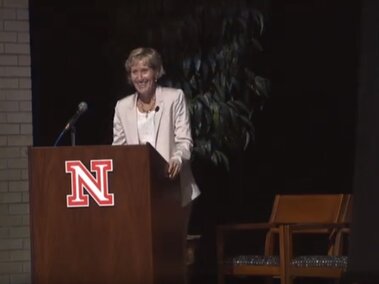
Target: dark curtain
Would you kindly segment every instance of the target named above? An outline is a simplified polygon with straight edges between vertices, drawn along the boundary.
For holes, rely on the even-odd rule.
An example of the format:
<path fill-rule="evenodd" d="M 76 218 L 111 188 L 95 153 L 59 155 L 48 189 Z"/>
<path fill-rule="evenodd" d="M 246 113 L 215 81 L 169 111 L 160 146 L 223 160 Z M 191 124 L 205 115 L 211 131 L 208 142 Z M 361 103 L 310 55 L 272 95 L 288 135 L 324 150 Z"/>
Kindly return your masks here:
<path fill-rule="evenodd" d="M 379 195 L 379 78 L 379 1 L 366 0 L 363 3 L 361 15 L 361 40 L 359 85 L 358 100 L 358 115 L 355 172 L 353 218 L 351 241 L 349 253 L 349 261 L 347 278 L 355 283 L 378 283 L 379 279 L 379 227 L 375 227 L 379 223 L 377 214 Z"/>

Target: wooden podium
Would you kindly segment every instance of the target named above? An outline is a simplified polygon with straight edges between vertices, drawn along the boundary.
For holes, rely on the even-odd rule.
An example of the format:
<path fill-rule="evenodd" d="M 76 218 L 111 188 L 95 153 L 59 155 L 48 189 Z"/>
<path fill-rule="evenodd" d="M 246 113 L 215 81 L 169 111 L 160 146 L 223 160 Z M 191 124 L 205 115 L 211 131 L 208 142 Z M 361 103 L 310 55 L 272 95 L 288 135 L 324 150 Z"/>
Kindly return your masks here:
<path fill-rule="evenodd" d="M 148 284 L 152 283 L 173 284 L 183 283 L 184 275 L 184 263 L 182 210 L 180 204 L 179 181 L 170 181 L 166 176 L 167 163 L 151 146 L 133 145 L 131 146 L 86 146 L 64 147 L 29 147 L 29 158 L 32 270 L 33 284 L 47 283 L 52 284 L 65 283 L 82 284 L 109 283 Z M 100 189 L 105 179 L 101 179 L 100 171 L 91 170 L 90 162 L 99 160 L 111 160 L 113 169 L 107 173 L 109 194 L 113 194 L 114 206 L 99 205 L 88 188 L 96 186 Z M 72 192 L 75 184 L 88 198 L 89 204 L 82 207 L 68 206 L 68 197 Z M 67 171 L 66 161 L 80 161 L 88 170 L 87 175 L 91 174 L 92 178 Z"/>

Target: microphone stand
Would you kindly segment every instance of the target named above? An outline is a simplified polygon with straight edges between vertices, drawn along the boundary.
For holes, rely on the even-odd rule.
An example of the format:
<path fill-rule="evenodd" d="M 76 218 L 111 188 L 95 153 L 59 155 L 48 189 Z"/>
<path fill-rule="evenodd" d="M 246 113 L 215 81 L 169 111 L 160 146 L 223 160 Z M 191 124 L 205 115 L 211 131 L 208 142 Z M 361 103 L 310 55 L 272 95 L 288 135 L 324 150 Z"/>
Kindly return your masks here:
<path fill-rule="evenodd" d="M 74 146 L 75 146 L 76 143 L 75 142 L 76 128 L 77 127 L 73 126 L 70 128 L 71 132 L 70 134 L 71 138 L 71 145 Z"/>
<path fill-rule="evenodd" d="M 63 135 L 66 131 L 67 130 L 63 129 L 60 134 L 56 140 L 54 144 L 54 146 L 57 146 L 59 141 L 60 141 Z"/>
<path fill-rule="evenodd" d="M 76 129 L 75 126 L 71 126 L 70 129 L 71 145 L 74 146 L 76 145 L 76 141 L 75 137 L 76 133 Z M 67 129 L 63 129 L 62 131 L 56 140 L 54 144 L 54 146 L 57 146 L 59 142 L 65 133 L 66 133 Z"/>

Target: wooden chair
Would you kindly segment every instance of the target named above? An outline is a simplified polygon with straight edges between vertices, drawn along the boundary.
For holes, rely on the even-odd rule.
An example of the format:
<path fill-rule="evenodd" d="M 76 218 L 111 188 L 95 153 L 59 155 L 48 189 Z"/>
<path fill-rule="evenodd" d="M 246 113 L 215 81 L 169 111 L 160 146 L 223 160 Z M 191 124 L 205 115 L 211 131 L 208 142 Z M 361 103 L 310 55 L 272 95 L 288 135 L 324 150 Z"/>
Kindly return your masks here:
<path fill-rule="evenodd" d="M 289 227 L 288 224 L 330 224 L 339 222 L 341 213 L 346 199 L 343 194 L 314 194 L 310 195 L 276 195 L 269 221 L 265 223 L 239 224 L 221 225 L 217 227 L 217 250 L 218 272 L 218 283 L 221 284 L 225 283 L 225 277 L 242 277 L 263 276 L 270 280 L 274 278 L 280 278 L 282 284 L 287 284 L 288 279 L 287 274 L 287 265 L 289 265 L 289 258 L 286 254 L 293 251 L 285 247 L 291 244 L 289 240 L 292 235 L 295 231 L 295 227 Z M 240 247 L 240 243 L 237 239 L 233 238 L 237 234 L 242 236 L 248 232 L 253 233 L 251 236 L 258 233 L 261 230 L 261 235 L 260 244 L 256 243 L 252 243 L 248 246 L 242 248 L 240 252 L 233 251 L 233 248 Z M 253 253 L 245 251 L 253 247 L 261 250 Z M 317 231 L 330 232 L 330 228 L 317 228 Z M 315 231 L 312 227 L 308 232 Z"/>
<path fill-rule="evenodd" d="M 348 193 L 344 198 L 338 222 L 314 224 L 291 224 L 283 226 L 283 238 L 284 248 L 288 251 L 284 252 L 286 265 L 286 284 L 292 283 L 295 278 L 301 277 L 334 278 L 338 284 L 340 279 L 347 268 L 347 263 L 348 259 L 346 253 L 346 235 L 350 233 L 349 224 L 351 222 L 352 208 L 352 196 Z M 293 248 L 296 242 L 294 236 L 299 237 L 305 234 L 309 234 L 324 235 L 329 241 L 323 252 L 318 254 L 307 254 L 303 252 L 301 255 L 295 255 Z"/>

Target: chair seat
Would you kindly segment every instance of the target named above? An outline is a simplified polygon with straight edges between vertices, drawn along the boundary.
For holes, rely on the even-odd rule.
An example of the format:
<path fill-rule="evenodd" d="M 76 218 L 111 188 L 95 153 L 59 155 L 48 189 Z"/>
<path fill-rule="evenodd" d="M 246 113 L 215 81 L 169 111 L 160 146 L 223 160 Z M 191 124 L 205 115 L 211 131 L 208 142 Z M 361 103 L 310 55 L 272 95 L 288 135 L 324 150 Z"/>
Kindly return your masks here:
<path fill-rule="evenodd" d="M 240 256 L 235 256 L 231 258 L 226 261 L 227 264 L 240 265 L 260 265 L 275 266 L 279 266 L 279 257 L 277 256 L 270 256 L 250 255 L 238 255 Z"/>
<path fill-rule="evenodd" d="M 298 267 L 322 267 L 341 268 L 346 269 L 347 265 L 347 256 L 332 256 L 314 255 L 309 256 L 300 256 L 296 257 L 291 261 L 291 265 Z M 280 261 L 278 256 L 271 256 L 249 255 L 238 255 L 226 260 L 226 264 L 241 265 L 260 265 L 275 266 L 279 266 Z"/>
<path fill-rule="evenodd" d="M 341 268 L 346 269 L 347 265 L 348 257 L 346 256 L 336 256 L 316 255 L 312 255 L 310 256 L 300 256 L 296 257 L 291 261 L 291 265 L 295 266 L 296 267 L 320 267 Z"/>

